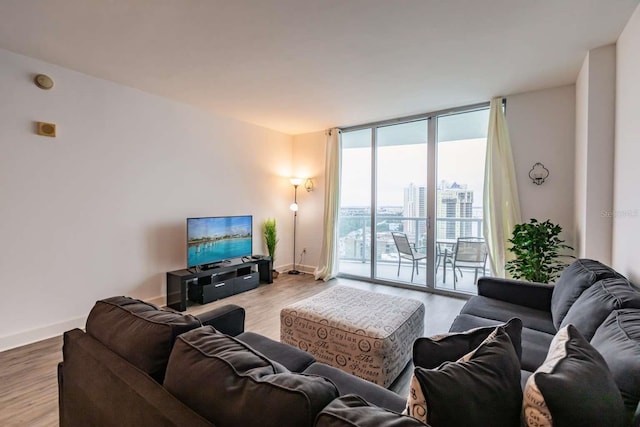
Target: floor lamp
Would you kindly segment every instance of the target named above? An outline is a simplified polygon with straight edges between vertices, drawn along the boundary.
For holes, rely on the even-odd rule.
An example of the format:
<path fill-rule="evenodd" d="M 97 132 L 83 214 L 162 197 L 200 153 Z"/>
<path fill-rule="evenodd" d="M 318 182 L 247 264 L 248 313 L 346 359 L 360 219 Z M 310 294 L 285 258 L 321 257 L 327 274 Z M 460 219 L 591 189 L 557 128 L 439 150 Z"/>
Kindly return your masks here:
<path fill-rule="evenodd" d="M 294 188 L 294 203 L 290 205 L 290 209 L 294 212 L 294 217 L 293 240 L 293 268 L 287 274 L 297 275 L 301 273 L 296 268 L 296 236 L 297 214 L 298 209 L 297 198 L 297 188 L 302 182 L 302 178 L 291 178 L 290 181 Z"/>

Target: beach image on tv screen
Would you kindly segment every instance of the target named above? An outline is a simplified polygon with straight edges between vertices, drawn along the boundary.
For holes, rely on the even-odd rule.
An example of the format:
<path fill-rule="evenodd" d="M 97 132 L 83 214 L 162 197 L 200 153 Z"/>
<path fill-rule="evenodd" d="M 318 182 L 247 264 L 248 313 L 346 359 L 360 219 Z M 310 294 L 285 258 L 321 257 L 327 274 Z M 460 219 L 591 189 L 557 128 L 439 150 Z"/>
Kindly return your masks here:
<path fill-rule="evenodd" d="M 188 266 L 196 266 L 251 255 L 252 251 L 252 216 L 239 216 L 233 217 L 189 218 L 187 222 Z"/>

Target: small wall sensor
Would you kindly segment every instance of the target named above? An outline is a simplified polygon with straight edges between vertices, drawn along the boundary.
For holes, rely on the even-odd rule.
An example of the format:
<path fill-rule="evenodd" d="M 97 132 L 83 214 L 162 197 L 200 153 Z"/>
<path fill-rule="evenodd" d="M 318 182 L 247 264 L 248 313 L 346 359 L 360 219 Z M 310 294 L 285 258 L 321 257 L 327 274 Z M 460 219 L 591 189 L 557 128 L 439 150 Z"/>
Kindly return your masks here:
<path fill-rule="evenodd" d="M 56 137 L 56 125 L 53 123 L 40 122 L 36 122 L 37 126 L 37 134 L 43 136 L 52 137 Z"/>
<path fill-rule="evenodd" d="M 53 80 L 48 76 L 43 74 L 39 74 L 34 77 L 34 82 L 36 86 L 44 90 L 48 90 L 52 88 L 54 84 Z"/>

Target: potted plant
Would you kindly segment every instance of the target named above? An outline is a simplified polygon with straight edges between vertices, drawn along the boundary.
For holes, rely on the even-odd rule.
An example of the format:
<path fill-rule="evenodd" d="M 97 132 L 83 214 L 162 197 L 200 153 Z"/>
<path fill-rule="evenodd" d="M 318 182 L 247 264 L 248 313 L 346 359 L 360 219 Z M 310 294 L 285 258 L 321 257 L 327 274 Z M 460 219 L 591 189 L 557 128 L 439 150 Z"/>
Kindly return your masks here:
<path fill-rule="evenodd" d="M 507 262 L 505 267 L 514 279 L 523 279 L 529 281 L 544 283 L 549 283 L 555 280 L 558 275 L 567 265 L 561 258 L 574 256 L 559 253 L 563 250 L 574 250 L 571 246 L 566 245 L 559 237 L 562 227 L 547 220 L 539 223 L 536 219 L 530 219 L 530 223 L 516 224 L 514 228 L 512 238 L 508 240 L 512 246 L 508 249 L 516 258 Z"/>
<path fill-rule="evenodd" d="M 275 252 L 278 241 L 277 237 L 276 222 L 275 218 L 268 218 L 263 225 L 263 233 L 268 253 L 271 259 L 272 265 L 273 267 L 275 264 Z M 275 269 L 272 269 L 273 279 L 277 278 L 279 274 Z"/>

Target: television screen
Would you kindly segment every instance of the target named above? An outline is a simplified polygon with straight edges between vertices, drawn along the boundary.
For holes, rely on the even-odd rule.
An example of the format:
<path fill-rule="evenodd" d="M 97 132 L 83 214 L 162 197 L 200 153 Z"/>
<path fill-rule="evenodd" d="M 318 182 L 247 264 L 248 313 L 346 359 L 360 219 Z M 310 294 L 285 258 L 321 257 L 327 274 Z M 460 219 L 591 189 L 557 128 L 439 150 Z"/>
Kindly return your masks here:
<path fill-rule="evenodd" d="M 188 268 L 246 256 L 252 256 L 252 215 L 246 216 L 236 216 L 193 218 L 187 218 L 187 260 Z"/>

